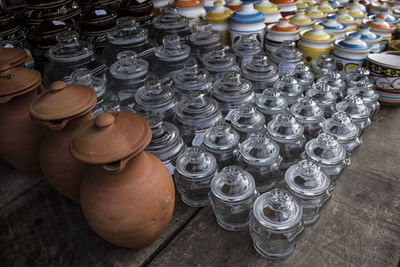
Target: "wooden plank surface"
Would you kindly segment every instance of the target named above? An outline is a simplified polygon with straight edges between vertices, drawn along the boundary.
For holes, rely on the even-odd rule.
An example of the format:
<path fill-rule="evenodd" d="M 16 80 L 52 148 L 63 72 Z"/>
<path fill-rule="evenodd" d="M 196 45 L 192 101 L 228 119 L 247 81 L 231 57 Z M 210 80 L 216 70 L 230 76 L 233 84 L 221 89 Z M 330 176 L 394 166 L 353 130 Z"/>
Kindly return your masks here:
<path fill-rule="evenodd" d="M 321 218 L 314 226 L 307 228 L 293 255 L 284 261 L 280 262 L 269 261 L 257 254 L 253 247 L 249 231 L 233 232 L 225 231 L 217 225 L 211 208 L 204 208 L 167 247 L 151 262 L 150 266 L 265 266 L 269 265 L 290 266 L 397 266 L 400 258 L 400 143 L 398 139 L 400 131 L 400 109 L 390 109 L 384 108 L 378 115 L 377 120 L 371 128 L 363 146 L 353 158 L 353 163 L 343 174 L 328 205 L 322 212 Z"/>

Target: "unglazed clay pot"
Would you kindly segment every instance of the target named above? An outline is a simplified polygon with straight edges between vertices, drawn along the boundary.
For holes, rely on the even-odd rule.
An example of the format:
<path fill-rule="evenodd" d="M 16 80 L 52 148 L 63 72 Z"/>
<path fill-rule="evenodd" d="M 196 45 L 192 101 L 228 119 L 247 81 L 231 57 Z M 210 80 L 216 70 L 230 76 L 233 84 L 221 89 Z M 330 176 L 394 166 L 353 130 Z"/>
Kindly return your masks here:
<path fill-rule="evenodd" d="M 139 115 L 128 112 L 118 112 L 114 113 L 104 113 L 82 126 L 74 133 L 70 146 L 70 150 L 73 156 L 83 162 L 93 165 L 90 172 L 82 181 L 80 193 L 80 198 L 82 210 L 87 221 L 94 231 L 110 243 L 127 248 L 141 248 L 150 244 L 160 235 L 171 219 L 174 207 L 174 185 L 169 171 L 159 159 L 150 153 L 142 150 L 150 143 L 152 135 L 150 127 L 146 120 Z"/>
<path fill-rule="evenodd" d="M 44 175 L 52 186 L 62 195 L 75 201 L 79 202 L 80 183 L 87 170 L 88 166 L 72 157 L 69 150 L 69 143 L 75 130 L 81 125 L 92 119 L 92 115 L 91 111 L 97 102 L 97 98 L 95 90 L 87 86 L 74 84 L 67 86 L 66 82 L 58 81 L 53 83 L 48 91 L 44 92 L 34 99 L 31 106 L 30 111 L 32 119 L 39 124 L 44 125 L 50 129 L 46 134 L 41 143 L 39 153 L 40 164 Z"/>
<path fill-rule="evenodd" d="M 4 65 L 9 64 L 11 68 L 12 67 L 25 67 L 25 63 L 27 56 L 27 54 L 25 50 L 16 48 L 6 48 L 0 47 L 0 65 Z"/>
<path fill-rule="evenodd" d="M 33 99 L 44 89 L 41 85 L 41 74 L 37 71 L 20 67 L 10 68 L 10 65 L 0 65 L 0 154 L 3 159 L 16 168 L 31 175 L 41 175 L 38 153 L 39 153 L 39 145 L 44 131 L 30 119 L 29 112 L 30 105 Z"/>

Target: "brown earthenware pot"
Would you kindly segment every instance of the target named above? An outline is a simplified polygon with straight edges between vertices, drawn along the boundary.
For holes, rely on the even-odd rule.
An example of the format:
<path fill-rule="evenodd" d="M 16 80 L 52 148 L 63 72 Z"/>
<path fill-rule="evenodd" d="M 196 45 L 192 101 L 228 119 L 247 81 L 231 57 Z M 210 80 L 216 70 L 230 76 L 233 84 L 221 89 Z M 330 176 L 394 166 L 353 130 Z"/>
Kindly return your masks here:
<path fill-rule="evenodd" d="M 72 157 L 69 148 L 69 143 L 75 130 L 81 125 L 92 119 L 92 115 L 91 111 L 97 102 L 97 98 L 95 90 L 87 86 L 81 85 L 71 85 L 67 86 L 66 82 L 59 81 L 52 84 L 49 91 L 44 92 L 33 100 L 30 111 L 32 119 L 36 122 L 49 128 L 40 145 L 39 156 L 41 167 L 44 175 L 52 186 L 62 195 L 75 201 L 79 202 L 79 194 L 81 181 L 84 175 L 87 171 L 88 166 Z"/>
<path fill-rule="evenodd" d="M 143 151 L 150 141 L 152 135 L 151 130 L 146 120 L 139 115 L 128 112 L 118 112 L 114 113 L 104 113 L 79 128 L 73 135 L 70 147 L 72 155 L 81 161 L 93 165 L 89 174 L 82 180 L 80 196 L 82 210 L 87 221 L 94 231 L 107 241 L 116 245 L 128 248 L 142 248 L 152 243 L 162 232 L 170 220 L 174 209 L 174 184 L 168 170 L 160 160 L 150 153 Z"/>
<path fill-rule="evenodd" d="M 135 20 L 136 21 L 142 25 L 149 25 L 151 20 L 153 17 L 153 5 L 151 1 L 149 0 L 127 0 L 123 2 L 120 4 L 119 14 L 121 17 L 125 16 L 129 16 L 134 18 Z"/>
<path fill-rule="evenodd" d="M 27 56 L 27 54 L 25 50 L 16 48 L 6 48 L 0 47 L 0 66 L 3 66 L 8 64 L 11 68 L 16 67 L 25 67 L 25 63 Z"/>
<path fill-rule="evenodd" d="M 41 171 L 39 161 L 39 149 L 40 141 L 43 135 L 43 129 L 32 121 L 29 114 L 30 105 L 33 99 L 44 89 L 41 85 L 41 76 L 39 72 L 34 70 L 19 67 L 10 69 L 10 65 L 1 65 L 0 70 L 0 154 L 3 159 L 16 168 L 31 175 L 41 175 Z"/>

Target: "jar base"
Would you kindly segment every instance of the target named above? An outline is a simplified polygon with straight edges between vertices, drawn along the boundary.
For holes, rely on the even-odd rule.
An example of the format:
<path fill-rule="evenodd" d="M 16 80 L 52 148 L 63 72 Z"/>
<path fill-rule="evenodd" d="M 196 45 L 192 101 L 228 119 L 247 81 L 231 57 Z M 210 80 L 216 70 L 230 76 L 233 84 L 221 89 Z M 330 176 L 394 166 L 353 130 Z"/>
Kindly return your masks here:
<path fill-rule="evenodd" d="M 257 243 L 253 242 L 253 245 L 257 252 L 262 256 L 271 260 L 273 260 L 278 261 L 283 260 L 290 256 L 293 253 L 294 247 L 290 248 L 286 253 L 282 254 L 274 254 L 266 252 L 259 247 Z"/>
<path fill-rule="evenodd" d="M 317 216 L 312 217 L 307 220 L 307 219 L 303 217 L 304 226 L 306 227 L 311 226 L 317 222 L 319 220 L 320 214 L 315 215 Z"/>
<path fill-rule="evenodd" d="M 245 223 L 247 224 L 238 225 L 234 225 L 228 224 L 222 221 L 217 218 L 216 219 L 216 220 L 219 226 L 220 226 L 224 229 L 230 231 L 240 231 L 248 228 L 249 224 L 249 222 Z"/>
<path fill-rule="evenodd" d="M 196 201 L 185 197 L 186 196 L 181 195 L 181 198 L 184 203 L 189 206 L 197 208 L 200 207 L 206 207 L 210 205 L 208 198 L 204 200 L 200 200 Z"/>

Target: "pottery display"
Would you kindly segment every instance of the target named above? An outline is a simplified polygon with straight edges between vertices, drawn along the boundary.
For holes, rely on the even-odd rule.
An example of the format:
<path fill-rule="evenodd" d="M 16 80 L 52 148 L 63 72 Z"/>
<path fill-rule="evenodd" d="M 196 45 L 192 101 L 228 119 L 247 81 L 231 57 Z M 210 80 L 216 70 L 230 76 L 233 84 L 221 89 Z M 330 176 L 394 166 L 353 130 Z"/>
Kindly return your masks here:
<path fill-rule="evenodd" d="M 173 6 L 174 6 L 178 9 L 178 13 L 189 20 L 189 27 L 192 32 L 196 32 L 197 30 L 196 25 L 200 23 L 203 18 L 204 20 L 206 13 L 206 9 L 202 6 L 204 6 L 205 2 L 204 0 L 174 0 L 173 2 Z"/>
<path fill-rule="evenodd" d="M 283 41 L 298 41 L 300 37 L 298 33 L 301 31 L 301 27 L 293 24 L 289 22 L 289 19 L 285 18 L 281 18 L 278 23 L 274 24 L 268 25 L 266 29 L 267 33 L 265 37 L 265 45 L 264 47 L 268 54 L 274 54 L 277 48 L 281 45 Z"/>
<path fill-rule="evenodd" d="M 347 13 L 355 19 L 358 20 L 363 20 L 367 15 L 366 11 L 364 11 L 360 9 L 352 4 L 346 8 L 350 11 Z"/>
<path fill-rule="evenodd" d="M 356 31 L 357 29 L 357 25 L 359 22 L 359 21 L 350 15 L 348 10 L 344 8 L 342 8 L 338 10 L 337 15 L 337 21 L 340 23 L 346 24 L 347 26 L 347 31 Z"/>
<path fill-rule="evenodd" d="M 243 2 L 240 0 L 229 0 L 231 1 L 227 0 L 225 6 L 227 7 L 233 11 L 236 11 L 240 9 Z"/>
<path fill-rule="evenodd" d="M 392 34 L 395 30 L 393 26 L 387 22 L 385 21 L 385 17 L 381 15 L 377 15 L 374 20 L 369 20 L 364 22 L 364 24 L 370 27 L 370 31 L 377 34 L 381 35 L 383 40 L 386 40 L 386 45 L 388 41 L 392 39 Z"/>
<path fill-rule="evenodd" d="M 393 15 L 392 11 L 388 9 L 381 9 L 379 13 L 376 15 L 372 15 L 367 18 L 373 19 L 378 15 L 384 16 L 385 17 L 385 21 L 393 25 L 395 25 L 399 22 L 400 18 L 400 17 Z"/>
<path fill-rule="evenodd" d="M 25 50 L 16 48 L 6 48 L 0 47 L 0 66 L 3 66 L 8 64 L 10 68 L 17 67 L 25 67 L 25 62 L 27 58 L 27 53 Z"/>
<path fill-rule="evenodd" d="M 386 45 L 381 43 L 382 39 L 381 35 L 374 33 L 369 30 L 372 28 L 366 25 L 360 25 L 358 29 L 358 33 L 362 34 L 360 39 L 365 42 L 369 45 L 371 49 L 371 53 L 378 53 L 383 51 Z"/>
<path fill-rule="evenodd" d="M 325 20 L 319 23 L 318 24 L 323 26 L 325 31 L 328 33 L 331 33 L 335 35 L 337 40 L 338 39 L 344 38 L 344 35 L 347 30 L 348 30 L 348 26 L 346 24 L 338 22 L 336 18 L 336 15 L 328 15 L 325 19 Z"/>
<path fill-rule="evenodd" d="M 224 6 L 224 2 L 220 0 L 214 2 L 214 7 L 206 13 L 206 21 L 207 21 L 212 24 L 211 25 L 212 29 L 221 33 L 222 39 L 223 42 L 228 45 L 230 44 L 229 27 L 229 18 L 232 13 L 232 10 L 227 7 Z"/>
<path fill-rule="evenodd" d="M 306 11 L 305 15 L 310 18 L 315 19 L 316 22 L 321 22 L 326 16 L 326 14 L 322 11 L 318 9 L 318 5 L 312 5 L 306 9 Z"/>
<path fill-rule="evenodd" d="M 118 13 L 121 17 L 125 16 L 129 16 L 134 18 L 136 22 L 143 26 L 146 26 L 150 24 L 152 19 L 153 19 L 153 12 L 152 14 L 153 6 L 152 1 L 148 0 L 124 0 L 126 1 L 122 1 L 119 7 Z"/>
<path fill-rule="evenodd" d="M 303 0 L 298 0 L 300 1 L 297 1 L 296 5 L 297 9 L 296 14 L 297 12 L 298 11 L 304 11 L 310 6 L 308 2 L 307 4 L 307 2 Z"/>
<path fill-rule="evenodd" d="M 277 23 L 282 17 L 281 10 L 282 12 L 282 10 L 268 0 L 261 0 L 254 5 L 254 8 L 262 12 L 265 16 L 265 24 L 268 25 L 272 23 Z"/>
<path fill-rule="evenodd" d="M 302 31 L 312 30 L 312 25 L 314 25 L 316 21 L 315 18 L 308 17 L 305 15 L 305 11 L 300 10 L 298 11 L 297 11 L 295 15 L 291 16 L 289 19 L 290 23 L 291 23 L 300 27 Z"/>
<path fill-rule="evenodd" d="M 297 0 L 271 0 L 272 3 L 275 4 L 282 10 L 281 13 L 283 17 L 294 15 L 297 10 Z"/>
<path fill-rule="evenodd" d="M 95 232 L 110 243 L 127 248 L 142 248 L 149 245 L 159 236 L 170 221 L 174 208 L 174 184 L 168 170 L 157 157 L 143 150 L 149 143 L 152 137 L 151 130 L 146 120 L 139 115 L 129 112 L 104 113 L 78 128 L 73 135 L 70 145 L 70 151 L 77 160 L 92 165 L 91 170 L 82 181 L 80 195 L 81 207 L 86 220 Z"/>
<path fill-rule="evenodd" d="M 333 7 L 328 0 L 322 0 L 318 5 L 318 9 L 323 12 L 329 15 L 330 14 L 336 13 L 337 12 L 337 8 Z"/>

